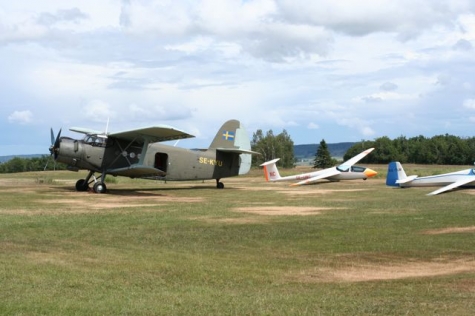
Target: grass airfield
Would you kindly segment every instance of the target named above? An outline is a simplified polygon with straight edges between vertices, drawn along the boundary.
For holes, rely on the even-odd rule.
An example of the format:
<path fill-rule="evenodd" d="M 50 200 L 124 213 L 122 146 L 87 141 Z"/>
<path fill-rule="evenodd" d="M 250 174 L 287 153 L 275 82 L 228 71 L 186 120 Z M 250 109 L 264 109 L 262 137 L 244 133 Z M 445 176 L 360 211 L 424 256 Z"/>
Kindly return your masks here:
<path fill-rule="evenodd" d="M 86 174 L 64 171 L 0 175 L 0 314 L 5 315 L 97 315 L 156 315 L 184 314 L 253 315 L 473 315 L 475 311 L 475 190 L 459 190 L 437 196 L 425 196 L 435 188 L 394 189 L 384 186 L 386 166 L 369 166 L 379 172 L 379 177 L 365 181 L 351 181 L 290 188 L 287 183 L 266 183 L 260 170 L 254 170 L 247 176 L 223 179 L 226 189 L 216 190 L 215 181 L 163 182 L 118 178 L 108 184 L 108 195 L 74 191 L 75 181 Z M 410 166 L 405 166 L 407 174 L 430 175 L 468 168 L 464 166 Z M 304 172 L 311 169 L 299 168 L 281 172 L 282 175 Z"/>

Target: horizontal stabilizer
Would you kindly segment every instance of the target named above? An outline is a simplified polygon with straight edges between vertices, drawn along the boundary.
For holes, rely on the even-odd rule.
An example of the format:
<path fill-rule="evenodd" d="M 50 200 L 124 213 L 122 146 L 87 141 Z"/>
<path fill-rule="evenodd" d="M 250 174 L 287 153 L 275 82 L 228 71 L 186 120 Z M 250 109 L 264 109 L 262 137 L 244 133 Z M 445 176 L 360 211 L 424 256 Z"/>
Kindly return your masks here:
<path fill-rule="evenodd" d="M 111 169 L 107 170 L 107 174 L 130 177 L 133 178 L 150 177 L 154 177 L 159 176 L 161 177 L 166 175 L 166 172 L 156 168 L 144 166 L 142 165 L 131 165 L 130 167 L 122 168 Z"/>
<path fill-rule="evenodd" d="M 396 181 L 397 184 L 402 184 L 407 183 L 412 181 L 418 177 L 417 175 L 411 175 L 406 178 L 397 180 Z"/>
<path fill-rule="evenodd" d="M 465 179 L 452 183 L 451 184 L 434 191 L 426 195 L 436 195 L 462 186 L 470 183 L 475 181 L 474 177 L 466 177 Z"/>
<path fill-rule="evenodd" d="M 262 155 L 258 152 L 257 152 L 249 150 L 237 148 L 216 148 L 216 151 L 226 152 L 240 154 L 245 154 Z"/>
<path fill-rule="evenodd" d="M 259 166 L 265 166 L 276 163 L 276 162 L 280 160 L 280 158 L 277 158 L 263 163 Z"/>

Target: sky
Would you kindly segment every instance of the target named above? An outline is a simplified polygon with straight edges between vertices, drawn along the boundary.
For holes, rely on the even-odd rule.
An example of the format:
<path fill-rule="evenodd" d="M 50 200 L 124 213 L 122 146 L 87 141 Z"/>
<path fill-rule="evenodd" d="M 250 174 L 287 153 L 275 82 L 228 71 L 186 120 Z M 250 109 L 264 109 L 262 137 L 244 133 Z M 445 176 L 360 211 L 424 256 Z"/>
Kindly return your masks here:
<path fill-rule="evenodd" d="M 0 155 L 49 154 L 51 127 L 55 134 L 62 128 L 62 136 L 81 138 L 80 134 L 69 131 L 69 127 L 80 127 L 112 132 L 165 124 L 185 131 L 197 137 L 179 142 L 180 147 L 207 148 L 222 123 L 229 119 L 239 119 L 251 135 L 259 129 L 277 134 L 285 130 L 296 144 L 354 142 L 386 136 L 392 138 L 448 134 L 464 137 L 475 137 L 475 0 L 347 0 L 189 0 L 108 0 L 32 1 L 0 1 Z"/>

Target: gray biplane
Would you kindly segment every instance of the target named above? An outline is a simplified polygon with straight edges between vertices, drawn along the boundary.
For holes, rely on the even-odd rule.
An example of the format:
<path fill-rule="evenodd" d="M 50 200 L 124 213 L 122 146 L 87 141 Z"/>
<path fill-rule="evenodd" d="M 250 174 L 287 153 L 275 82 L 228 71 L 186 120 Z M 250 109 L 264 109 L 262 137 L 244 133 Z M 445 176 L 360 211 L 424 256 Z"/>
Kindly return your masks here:
<path fill-rule="evenodd" d="M 49 150 L 56 162 L 60 162 L 68 165 L 68 170 L 77 171 L 84 169 L 89 171 L 85 179 L 77 180 L 75 187 L 77 191 L 89 191 L 91 183 L 93 192 L 104 194 L 107 190 L 104 181 L 107 175 L 170 181 L 215 179 L 217 188 L 222 189 L 225 185 L 219 179 L 245 174 L 250 170 L 252 154 L 259 154 L 251 150 L 249 137 L 244 127 L 236 120 L 229 120 L 222 125 L 208 149 L 186 149 L 158 143 L 195 137 L 174 127 L 162 125 L 114 133 L 105 133 L 83 128 L 70 128 L 71 131 L 86 134 L 82 140 L 74 139 L 67 137 L 61 137 L 61 129 L 55 138 L 51 128 L 51 146 Z M 95 177 L 95 172 L 101 176 Z"/>

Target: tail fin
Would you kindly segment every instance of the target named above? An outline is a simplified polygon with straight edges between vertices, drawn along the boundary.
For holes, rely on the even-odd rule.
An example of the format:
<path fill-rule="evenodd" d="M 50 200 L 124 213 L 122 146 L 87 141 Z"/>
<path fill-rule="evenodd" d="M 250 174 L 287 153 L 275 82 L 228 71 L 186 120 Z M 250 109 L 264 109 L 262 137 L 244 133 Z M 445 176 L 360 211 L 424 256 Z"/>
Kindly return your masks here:
<path fill-rule="evenodd" d="M 252 158 L 252 154 L 259 154 L 259 153 L 251 151 L 251 146 L 249 136 L 246 130 L 238 120 L 229 120 L 223 124 L 221 128 L 218 131 L 209 148 L 215 150 L 225 152 L 230 152 L 240 154 L 240 165 L 239 174 L 244 174 L 248 173 L 251 167 Z"/>
<path fill-rule="evenodd" d="M 399 186 L 399 181 L 403 180 L 407 178 L 407 176 L 400 162 L 390 162 L 388 166 L 387 176 L 386 181 L 386 185 L 389 186 Z"/>
<path fill-rule="evenodd" d="M 277 168 L 276 162 L 281 159 L 279 158 L 272 160 L 259 165 L 264 167 L 264 174 L 267 182 L 268 181 L 275 181 L 281 178 L 281 177 Z"/>

